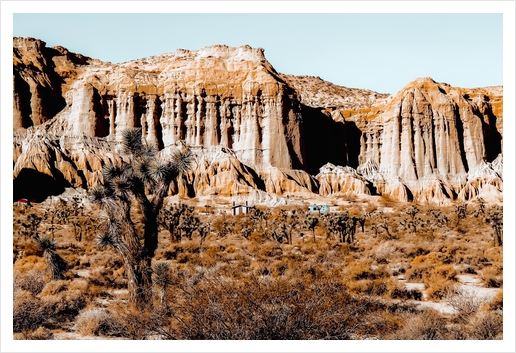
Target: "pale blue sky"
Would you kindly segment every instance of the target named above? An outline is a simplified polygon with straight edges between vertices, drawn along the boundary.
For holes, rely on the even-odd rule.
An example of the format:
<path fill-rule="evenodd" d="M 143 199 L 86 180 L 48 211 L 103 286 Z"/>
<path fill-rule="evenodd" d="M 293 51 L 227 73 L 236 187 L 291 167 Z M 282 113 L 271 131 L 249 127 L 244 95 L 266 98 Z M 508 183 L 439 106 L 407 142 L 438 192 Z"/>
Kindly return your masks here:
<path fill-rule="evenodd" d="M 417 77 L 432 77 L 436 81 L 462 87 L 477 87 L 503 84 L 502 75 L 503 34 L 502 14 L 346 14 L 261 14 L 257 13 L 237 14 L 160 14 L 142 13 L 122 14 L 48 13 L 22 14 L 14 13 L 13 36 L 34 37 L 44 40 L 48 46 L 62 45 L 72 51 L 106 61 L 121 62 L 173 51 L 179 48 L 197 49 L 214 44 L 225 44 L 231 46 L 249 45 L 264 48 L 266 57 L 278 72 L 300 75 L 313 75 L 343 86 L 370 89 L 383 93 L 395 93 Z"/>

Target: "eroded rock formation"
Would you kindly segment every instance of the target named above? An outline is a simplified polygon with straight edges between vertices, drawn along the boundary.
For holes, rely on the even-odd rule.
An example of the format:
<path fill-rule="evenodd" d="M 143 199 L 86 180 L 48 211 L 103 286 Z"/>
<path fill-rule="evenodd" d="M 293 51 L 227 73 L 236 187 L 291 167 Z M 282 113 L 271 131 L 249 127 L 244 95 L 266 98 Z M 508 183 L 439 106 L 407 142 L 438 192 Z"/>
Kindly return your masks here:
<path fill-rule="evenodd" d="M 416 79 L 395 95 L 390 95 L 333 85 L 316 77 L 299 77 L 277 73 L 265 57 L 262 49 L 243 46 L 238 48 L 216 45 L 198 50 L 184 50 L 120 64 L 107 63 L 70 52 L 62 47 L 47 48 L 43 41 L 29 38 L 14 38 L 13 57 L 14 72 L 13 79 L 14 167 L 15 197 L 19 196 L 28 180 L 37 176 L 43 178 L 54 194 L 66 186 L 88 188 L 101 179 L 100 169 L 104 163 L 119 163 L 118 142 L 121 133 L 125 128 L 141 127 L 145 141 L 155 146 L 164 154 L 179 143 L 189 145 L 196 151 L 197 165 L 176 187 L 174 191 L 189 196 L 243 196 L 264 192 L 280 195 L 294 193 L 330 195 L 351 193 L 366 194 L 386 194 L 396 199 L 441 202 L 457 199 L 468 200 L 482 195 L 501 200 L 503 187 L 502 158 L 503 91 L 501 87 L 469 89 L 453 87 L 427 78 Z"/>

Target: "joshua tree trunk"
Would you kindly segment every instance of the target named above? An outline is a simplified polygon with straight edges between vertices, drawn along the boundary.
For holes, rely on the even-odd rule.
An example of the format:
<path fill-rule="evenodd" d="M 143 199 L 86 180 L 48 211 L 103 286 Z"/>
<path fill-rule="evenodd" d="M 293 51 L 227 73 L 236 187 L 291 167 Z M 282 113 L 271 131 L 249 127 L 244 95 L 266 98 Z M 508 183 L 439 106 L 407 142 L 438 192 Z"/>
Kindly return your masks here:
<path fill-rule="evenodd" d="M 503 240 L 502 242 L 501 232 L 498 226 L 496 226 L 494 230 L 494 245 L 495 247 L 500 246 L 502 246 Z"/>
<path fill-rule="evenodd" d="M 138 260 L 129 258 L 125 259 L 125 268 L 127 272 L 129 298 L 129 302 L 139 308 L 143 308 L 152 303 L 151 299 L 152 293 L 152 283 L 151 279 L 152 271 L 150 258 L 144 257 Z"/>
<path fill-rule="evenodd" d="M 46 261 L 47 267 L 50 273 L 51 279 L 56 280 L 58 280 L 62 278 L 62 274 L 59 265 L 56 254 L 53 251 L 49 250 L 45 250 L 44 253 L 44 257 Z"/>

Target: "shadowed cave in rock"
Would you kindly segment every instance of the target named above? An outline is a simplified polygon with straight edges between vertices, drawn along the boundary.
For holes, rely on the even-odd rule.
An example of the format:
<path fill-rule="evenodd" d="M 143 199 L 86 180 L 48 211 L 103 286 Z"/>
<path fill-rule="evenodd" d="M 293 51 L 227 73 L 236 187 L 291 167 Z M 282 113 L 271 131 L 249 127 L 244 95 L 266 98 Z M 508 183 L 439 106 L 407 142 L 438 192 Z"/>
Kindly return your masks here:
<path fill-rule="evenodd" d="M 65 191 L 65 187 L 69 186 L 69 183 L 65 180 L 57 180 L 45 174 L 39 172 L 33 169 L 22 169 L 17 178 L 13 180 L 13 202 L 21 198 L 25 198 L 31 201 L 38 202 L 44 201 L 48 196 L 61 194 Z"/>
<path fill-rule="evenodd" d="M 350 121 L 342 122 L 334 121 L 328 112 L 321 108 L 313 108 L 306 106 L 302 106 L 302 112 L 304 128 L 304 139 L 302 143 L 305 147 L 306 163 L 306 171 L 314 176 L 319 172 L 319 168 L 328 163 L 343 166 L 349 166 L 353 168 L 357 168 L 359 164 L 361 130 L 357 127 L 355 123 Z"/>

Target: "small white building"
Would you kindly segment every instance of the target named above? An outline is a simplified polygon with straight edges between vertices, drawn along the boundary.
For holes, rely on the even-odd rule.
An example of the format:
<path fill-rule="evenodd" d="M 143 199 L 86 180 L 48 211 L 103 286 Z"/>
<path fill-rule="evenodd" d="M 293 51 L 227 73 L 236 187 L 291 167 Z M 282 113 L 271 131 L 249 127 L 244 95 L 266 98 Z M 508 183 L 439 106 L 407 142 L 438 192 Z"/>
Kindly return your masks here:
<path fill-rule="evenodd" d="M 233 201 L 232 210 L 232 215 L 247 214 L 249 209 L 248 202 L 247 200 L 245 203 L 245 205 L 237 205 L 235 201 Z"/>

